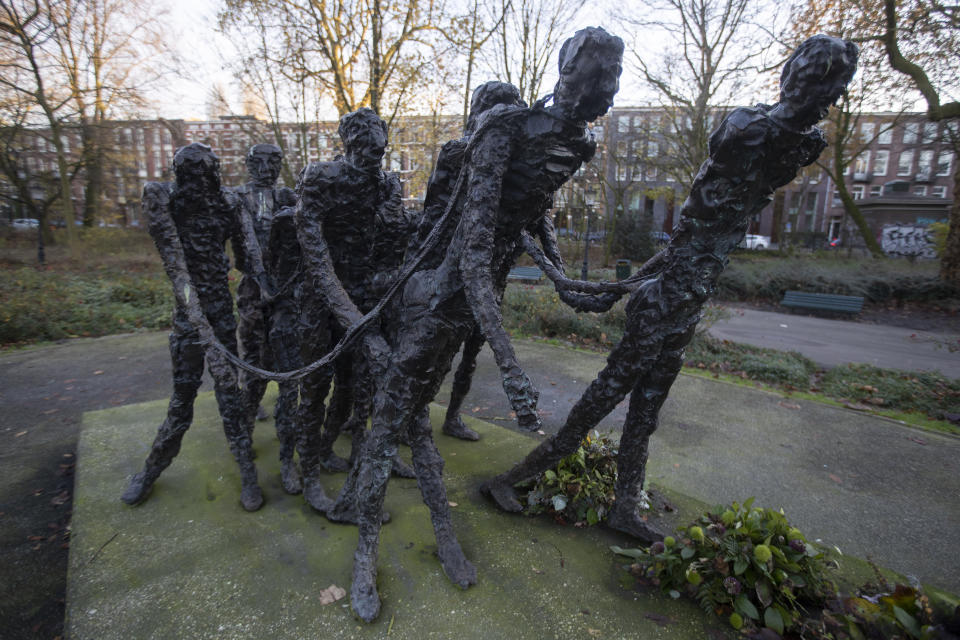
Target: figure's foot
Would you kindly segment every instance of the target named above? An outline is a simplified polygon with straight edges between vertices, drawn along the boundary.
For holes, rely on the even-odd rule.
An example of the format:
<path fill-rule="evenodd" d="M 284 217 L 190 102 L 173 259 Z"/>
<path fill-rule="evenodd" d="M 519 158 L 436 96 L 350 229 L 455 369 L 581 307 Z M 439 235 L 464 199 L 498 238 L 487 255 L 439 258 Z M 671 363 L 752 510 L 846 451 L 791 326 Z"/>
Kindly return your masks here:
<path fill-rule="evenodd" d="M 519 413 L 517 415 L 518 426 L 522 429 L 532 432 L 542 430 L 542 423 L 538 414 L 534 411 Z"/>
<path fill-rule="evenodd" d="M 461 417 L 459 415 L 444 422 L 442 429 L 442 433 L 449 436 L 468 441 L 476 441 L 480 439 L 479 434 L 465 425 Z"/>
<path fill-rule="evenodd" d="M 607 527 L 630 535 L 647 544 L 651 544 L 664 538 L 664 533 L 652 526 L 636 513 L 636 509 L 632 505 L 628 508 L 612 508 L 605 521 Z"/>
<path fill-rule="evenodd" d="M 495 478 L 482 484 L 480 488 L 481 493 L 494 501 L 497 506 L 502 510 L 515 513 L 523 511 L 523 507 L 516 497 L 516 493 L 511 485 Z"/>
<path fill-rule="evenodd" d="M 306 501 L 312 508 L 321 513 L 327 515 L 334 505 L 334 501 L 326 495 L 325 491 L 317 478 L 309 477 L 303 479 L 302 486 L 303 495 Z"/>
<path fill-rule="evenodd" d="M 450 581 L 463 589 L 476 584 L 477 580 L 477 572 L 475 567 L 465 556 L 458 542 L 454 539 L 439 545 L 438 554 L 444 572 Z"/>
<path fill-rule="evenodd" d="M 325 456 L 321 456 L 319 460 L 319 464 L 326 472 L 337 473 L 347 472 L 350 467 L 349 461 L 332 452 Z"/>
<path fill-rule="evenodd" d="M 242 487 L 240 499 L 242 505 L 245 510 L 251 512 L 256 511 L 262 507 L 264 501 L 261 489 L 257 483 L 248 483 Z"/>
<path fill-rule="evenodd" d="M 416 474 L 412 466 L 406 463 L 399 455 L 393 456 L 391 472 L 394 477 L 412 479 L 416 477 Z"/>
<path fill-rule="evenodd" d="M 256 421 L 264 421 L 268 419 L 269 415 L 267 411 L 262 404 L 258 406 L 256 417 Z"/>
<path fill-rule="evenodd" d="M 133 476 L 127 488 L 120 498 L 126 504 L 133 506 L 140 504 L 148 497 L 152 488 L 153 482 L 147 478 L 146 472 L 141 471 Z"/>
<path fill-rule="evenodd" d="M 284 491 L 291 495 L 295 495 L 301 493 L 303 486 L 302 480 L 299 468 L 293 460 L 281 460 L 281 480 Z"/>
<path fill-rule="evenodd" d="M 376 587 L 376 570 L 374 564 L 368 560 L 355 559 L 351 589 L 351 608 L 358 617 L 366 622 L 372 622 L 379 614 L 381 603 Z"/>

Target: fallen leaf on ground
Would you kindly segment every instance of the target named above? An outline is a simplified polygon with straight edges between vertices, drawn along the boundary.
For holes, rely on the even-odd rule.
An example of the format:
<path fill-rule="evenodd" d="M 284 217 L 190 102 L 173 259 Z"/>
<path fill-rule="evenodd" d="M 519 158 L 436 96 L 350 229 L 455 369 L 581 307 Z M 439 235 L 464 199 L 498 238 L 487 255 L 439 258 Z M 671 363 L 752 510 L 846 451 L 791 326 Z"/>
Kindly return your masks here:
<path fill-rule="evenodd" d="M 588 628 L 587 630 L 590 635 L 595 637 L 599 637 L 602 633 L 602 631 L 597 629 Z"/>
<path fill-rule="evenodd" d="M 481 410 L 479 406 L 475 406 L 472 410 L 473 413 L 479 412 Z"/>
<path fill-rule="evenodd" d="M 798 404 L 785 401 L 781 401 L 777 404 L 780 406 L 788 409 L 797 410 L 801 409 L 801 406 Z"/>
<path fill-rule="evenodd" d="M 828 477 L 835 482 L 839 484 L 843 483 L 841 478 L 833 474 L 828 474 Z"/>
<path fill-rule="evenodd" d="M 101 375 L 105 372 L 102 370 L 97 370 L 93 372 L 93 375 Z"/>
<path fill-rule="evenodd" d="M 543 575 L 545 573 L 544 571 L 539 569 L 536 567 L 532 567 L 533 572 L 539 575 Z"/>
<path fill-rule="evenodd" d="M 70 498 L 69 492 L 64 491 L 51 499 L 51 504 L 55 506 L 60 506 L 67 502 Z"/>
<path fill-rule="evenodd" d="M 546 435 L 545 431 L 541 429 L 537 431 L 537 434 L 542 436 Z"/>
<path fill-rule="evenodd" d="M 60 410 L 55 408 L 54 409 L 50 409 L 42 412 L 44 415 L 48 415 L 56 412 Z"/>
<path fill-rule="evenodd" d="M 448 501 L 448 505 L 451 507 L 457 507 L 458 505 L 458 503 L 450 501 Z"/>
<path fill-rule="evenodd" d="M 329 587 L 320 591 L 319 598 L 321 605 L 326 605 L 331 604 L 345 597 L 346 595 L 346 590 L 336 585 L 330 585 Z"/>
<path fill-rule="evenodd" d="M 872 410 L 872 407 L 859 403 L 845 403 L 844 406 L 846 408 L 858 411 L 868 411 Z"/>
<path fill-rule="evenodd" d="M 909 440 L 918 444 L 923 445 L 927 445 L 926 441 L 916 437 L 910 437 Z"/>
<path fill-rule="evenodd" d="M 16 433 L 14 437 L 20 437 L 27 434 L 28 432 L 29 431 L 26 430 Z"/>

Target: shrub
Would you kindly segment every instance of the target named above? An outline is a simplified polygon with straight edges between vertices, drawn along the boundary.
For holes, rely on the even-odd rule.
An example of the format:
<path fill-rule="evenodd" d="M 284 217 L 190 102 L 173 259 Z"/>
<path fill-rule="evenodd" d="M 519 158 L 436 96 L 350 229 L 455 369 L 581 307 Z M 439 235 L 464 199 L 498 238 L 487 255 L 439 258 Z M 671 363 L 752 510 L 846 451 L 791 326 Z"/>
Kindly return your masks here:
<path fill-rule="evenodd" d="M 613 546 L 614 551 L 637 559 L 631 570 L 637 576 L 650 580 L 674 597 L 685 593 L 695 598 L 706 612 L 722 614 L 735 629 L 747 631 L 767 626 L 779 634 L 799 628 L 804 618 L 805 605 L 821 603 L 830 591 L 830 584 L 825 577 L 825 561 L 822 552 L 808 544 L 800 531 L 791 527 L 782 513 L 770 509 L 752 508 L 753 498 L 740 505 L 736 503 L 707 512 L 688 527 L 677 529 L 677 539 L 669 537 L 645 550 L 624 550 Z"/>
<path fill-rule="evenodd" d="M 843 364 L 827 371 L 820 382 L 821 390 L 830 396 L 899 410 L 921 412 L 933 418 L 942 418 L 943 413 L 960 413 L 960 379 L 952 380 L 934 372 L 911 372 L 880 368 L 865 364 Z"/>
<path fill-rule="evenodd" d="M 576 451 L 560 461 L 557 466 L 538 475 L 526 493 L 527 512 L 531 514 L 551 513 L 569 522 L 593 525 L 603 520 L 612 507 L 614 499 L 614 486 L 617 475 L 616 470 L 617 444 L 611 440 L 609 435 L 602 435 L 594 430 L 581 444 Z"/>
<path fill-rule="evenodd" d="M 624 301 L 619 302 L 606 314 L 578 313 L 560 301 L 559 296 L 553 288 L 548 286 L 511 285 L 506 288 L 502 306 L 502 314 L 505 326 L 510 330 L 521 335 L 533 335 L 574 340 L 603 345 L 610 345 L 621 339 L 625 322 Z"/>
<path fill-rule="evenodd" d="M 811 376 L 816 372 L 816 366 L 813 361 L 796 352 L 784 352 L 721 340 L 705 334 L 698 334 L 686 350 L 687 365 L 738 375 L 773 384 L 805 389 L 809 387 Z"/>

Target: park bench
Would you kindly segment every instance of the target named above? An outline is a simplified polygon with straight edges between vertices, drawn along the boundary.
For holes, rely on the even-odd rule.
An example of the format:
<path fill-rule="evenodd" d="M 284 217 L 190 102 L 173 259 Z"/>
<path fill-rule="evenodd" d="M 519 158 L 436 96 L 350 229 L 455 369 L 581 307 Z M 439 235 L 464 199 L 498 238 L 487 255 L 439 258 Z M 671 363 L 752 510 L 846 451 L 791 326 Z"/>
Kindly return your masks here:
<path fill-rule="evenodd" d="M 839 313 L 857 314 L 863 309 L 864 297 L 829 294 L 811 293 L 796 291 L 786 291 L 780 305 L 788 307 L 801 308 Z"/>
<path fill-rule="evenodd" d="M 511 269 L 508 275 L 508 280 L 516 280 L 528 282 L 540 282 L 543 277 L 543 272 L 538 267 L 532 266 L 518 266 Z"/>

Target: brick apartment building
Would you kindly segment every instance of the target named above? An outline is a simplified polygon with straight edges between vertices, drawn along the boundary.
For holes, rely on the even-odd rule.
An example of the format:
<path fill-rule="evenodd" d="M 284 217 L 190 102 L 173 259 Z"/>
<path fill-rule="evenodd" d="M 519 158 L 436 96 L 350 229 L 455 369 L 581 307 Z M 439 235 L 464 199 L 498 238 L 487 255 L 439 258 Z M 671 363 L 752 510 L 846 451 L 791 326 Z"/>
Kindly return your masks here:
<path fill-rule="evenodd" d="M 170 165 L 176 147 L 195 141 L 210 145 L 221 158 L 224 185 L 240 185 L 245 179 L 244 156 L 251 144 L 276 141 L 278 134 L 286 151 L 287 166 L 281 179 L 292 184 L 301 168 L 311 161 L 332 160 L 341 150 L 336 121 L 282 124 L 276 135 L 267 123 L 248 116 L 229 116 L 207 121 L 134 120 L 111 123 L 104 191 L 106 224 L 139 225 L 139 201 L 144 182 L 172 180 Z M 555 203 L 555 224 L 562 233 L 577 233 L 584 228 L 585 214 L 590 213 L 590 229 L 602 232 L 617 214 L 649 215 L 653 231 L 671 232 L 686 193 L 668 169 L 670 144 L 663 137 L 663 111 L 655 108 L 628 107 L 614 109 L 593 126 L 598 145 L 597 156 L 558 192 Z M 853 161 L 843 179 L 850 193 L 860 203 L 875 234 L 887 222 L 927 223 L 946 218 L 953 195 L 954 145 L 958 133 L 947 123 L 928 123 L 921 114 L 868 113 L 859 118 Z M 770 236 L 775 243 L 836 239 L 856 244 L 859 239 L 840 202 L 837 188 L 816 164 L 776 194 L 773 202 L 751 223 L 750 232 Z M 440 145 L 460 133 L 460 118 L 455 116 L 397 117 L 391 128 L 384 169 L 401 173 L 406 207 L 419 207 Z M 24 140 L 23 171 L 51 189 L 56 181 L 39 179 L 56 171 L 53 146 L 40 131 Z M 69 153 L 79 152 L 79 132 L 69 130 L 64 138 Z M 82 178 L 75 180 L 73 197 L 80 211 L 84 196 Z M 23 217 L 11 209 L 5 217 Z M 11 188 L 0 180 L 0 190 Z"/>

